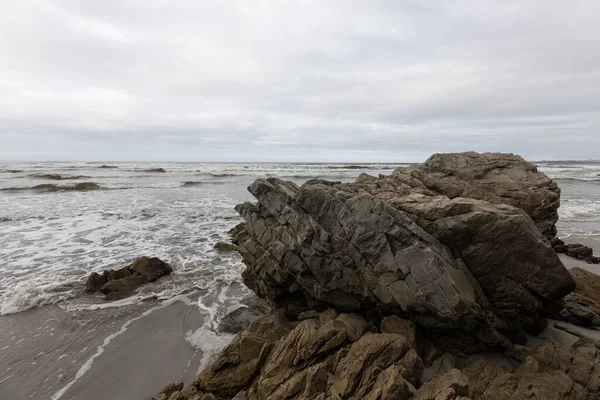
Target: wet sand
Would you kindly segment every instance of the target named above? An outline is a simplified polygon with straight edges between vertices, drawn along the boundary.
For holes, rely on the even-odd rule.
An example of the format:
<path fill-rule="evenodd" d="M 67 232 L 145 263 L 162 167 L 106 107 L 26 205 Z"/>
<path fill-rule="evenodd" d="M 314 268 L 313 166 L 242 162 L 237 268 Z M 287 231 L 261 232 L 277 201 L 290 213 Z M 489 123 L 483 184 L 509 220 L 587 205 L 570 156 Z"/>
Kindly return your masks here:
<path fill-rule="evenodd" d="M 185 339 L 186 333 L 196 330 L 203 324 L 207 314 L 202 314 L 197 306 L 184 297 L 182 301 L 174 300 L 160 304 L 155 301 L 140 305 L 104 309 L 77 311 L 66 311 L 57 306 L 47 306 L 12 315 L 0 316 L 0 399 L 128 400 L 143 399 L 156 393 L 168 383 L 182 381 L 189 383 L 198 370 L 202 360 L 203 353 L 191 346 Z"/>

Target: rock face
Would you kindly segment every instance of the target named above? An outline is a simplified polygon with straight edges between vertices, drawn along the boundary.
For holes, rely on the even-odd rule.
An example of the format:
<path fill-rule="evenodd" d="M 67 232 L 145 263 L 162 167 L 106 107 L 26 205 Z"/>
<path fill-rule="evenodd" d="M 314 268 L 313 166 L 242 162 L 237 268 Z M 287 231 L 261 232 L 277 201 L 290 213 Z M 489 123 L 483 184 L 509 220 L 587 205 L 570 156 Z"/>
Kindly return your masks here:
<path fill-rule="evenodd" d="M 356 314 L 339 314 L 324 312 L 316 319 L 303 320 L 293 329 L 277 316 L 261 316 L 245 331 L 239 334 L 230 345 L 226 347 L 216 360 L 194 380 L 193 386 L 200 392 L 210 392 L 219 397 L 254 400 L 297 399 L 363 399 L 380 400 L 396 398 L 409 399 L 415 391 L 415 385 L 419 384 L 423 371 L 423 363 L 406 338 L 397 334 L 367 332 L 368 322 Z"/>
<path fill-rule="evenodd" d="M 461 370 L 452 367 L 423 383 L 424 364 L 422 360 L 404 335 L 381 332 L 357 314 L 338 314 L 330 310 L 322 313 L 317 318 L 304 320 L 294 327 L 279 315 L 260 316 L 249 328 L 239 334 L 203 372 L 184 390 L 182 385 L 171 384 L 153 399 L 195 400 L 200 399 L 267 400 L 386 400 L 390 399 L 415 400 L 517 400 L 526 399 L 549 400 L 600 400 L 600 358 L 599 343 L 582 338 L 571 347 L 551 342 L 545 342 L 529 353 L 517 367 L 501 367 L 488 358 L 477 359 Z M 400 321 L 388 322 L 386 326 L 408 326 Z"/>
<path fill-rule="evenodd" d="M 106 270 L 101 274 L 93 272 L 88 278 L 86 282 L 86 291 L 91 292 L 100 291 L 105 295 L 108 300 L 117 300 L 129 296 L 140 286 L 146 283 L 153 282 L 163 276 L 168 275 L 172 272 L 172 268 L 167 264 L 158 258 L 140 257 L 131 264 L 123 268 L 116 270 Z"/>
<path fill-rule="evenodd" d="M 389 177 L 377 178 L 362 174 L 355 183 L 346 184 L 323 181 L 309 181 L 301 187 L 275 178 L 259 179 L 248 188 L 259 204 L 244 203 L 235 207 L 246 221 L 243 230 L 237 230 L 238 248 L 247 267 L 243 275 L 245 284 L 291 318 L 310 309 L 322 310 L 331 307 L 344 312 L 394 314 L 408 318 L 424 328 L 426 335 L 443 347 L 472 352 L 483 349 L 509 347 L 510 339 L 522 335 L 522 330 L 536 334 L 546 326 L 540 315 L 542 308 L 574 290 L 573 280 L 544 236 L 554 236 L 559 190 L 553 182 L 519 157 L 510 155 L 465 153 L 454 155 L 433 155 L 423 166 L 398 169 Z"/>
<path fill-rule="evenodd" d="M 516 400 L 525 399 L 588 400 L 600 398 L 600 363 L 598 363 L 598 343 L 587 340 L 581 339 L 570 348 L 553 342 L 548 342 L 541 345 L 517 368 L 512 372 L 483 359 L 475 362 L 462 371 L 469 379 L 469 396 L 474 400 L 492 400 L 499 399 Z"/>
<path fill-rule="evenodd" d="M 393 177 L 413 187 L 431 191 L 449 198 L 463 197 L 481 200 L 494 204 L 507 204 L 524 210 L 533 220 L 536 226 L 545 237 L 550 239 L 556 236 L 555 224 L 558 219 L 558 210 L 560 203 L 560 190 L 555 182 L 542 173 L 538 172 L 536 166 L 515 155 L 500 153 L 470 153 L 434 154 L 423 165 L 398 169 L 393 173 Z"/>

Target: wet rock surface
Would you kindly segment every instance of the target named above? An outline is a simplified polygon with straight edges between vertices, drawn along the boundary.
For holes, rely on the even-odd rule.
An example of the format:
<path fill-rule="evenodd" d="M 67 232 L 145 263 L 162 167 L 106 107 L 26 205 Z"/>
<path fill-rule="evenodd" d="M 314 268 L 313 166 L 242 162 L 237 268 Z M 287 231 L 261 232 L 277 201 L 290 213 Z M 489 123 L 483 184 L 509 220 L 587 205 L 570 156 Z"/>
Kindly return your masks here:
<path fill-rule="evenodd" d="M 94 292 L 99 291 L 103 293 L 108 300 L 118 300 L 129 296 L 141 285 L 152 282 L 163 276 L 168 275 L 172 272 L 172 268 L 167 264 L 161 260 L 155 257 L 140 257 L 126 267 L 116 270 L 106 270 L 100 274 L 93 272 L 88 278 L 85 285 L 87 292 Z"/>
<path fill-rule="evenodd" d="M 539 312 L 574 289 L 574 282 L 544 235 L 552 232 L 559 191 L 554 183 L 521 158 L 509 155 L 467 153 L 456 155 L 435 155 L 422 166 L 397 169 L 391 176 L 379 178 L 362 176 L 354 183 L 347 184 L 315 180 L 300 186 L 274 178 L 258 180 L 248 188 L 259 203 L 244 203 L 236 208 L 246 222 L 237 248 L 248 268 L 243 274 L 245 284 L 292 319 L 305 311 L 332 307 L 345 312 L 395 314 L 411 320 L 422 327 L 424 334 L 444 348 L 470 352 L 510 346 L 510 339 L 524 332 L 537 333 L 546 326 Z M 524 209 L 501 203 L 521 205 Z"/>
<path fill-rule="evenodd" d="M 301 186 L 274 178 L 256 180 L 248 189 L 258 201 L 236 206 L 245 221 L 229 232 L 248 269 L 243 274 L 244 281 L 274 312 L 260 316 L 241 332 L 187 388 L 177 386 L 171 398 L 186 400 L 213 396 L 217 399 L 254 400 L 353 400 L 416 399 L 420 400 L 575 399 L 600 399 L 600 343 L 582 338 L 571 346 L 549 341 L 528 348 L 526 334 L 537 335 L 547 327 L 546 316 L 562 315 L 565 321 L 595 327 L 600 301 L 600 277 L 578 269 L 568 272 L 557 256 L 556 225 L 560 191 L 556 184 L 520 157 L 514 155 L 465 153 L 434 155 L 424 165 L 398 169 L 390 176 L 373 177 L 363 173 L 353 184 L 313 180 Z"/>

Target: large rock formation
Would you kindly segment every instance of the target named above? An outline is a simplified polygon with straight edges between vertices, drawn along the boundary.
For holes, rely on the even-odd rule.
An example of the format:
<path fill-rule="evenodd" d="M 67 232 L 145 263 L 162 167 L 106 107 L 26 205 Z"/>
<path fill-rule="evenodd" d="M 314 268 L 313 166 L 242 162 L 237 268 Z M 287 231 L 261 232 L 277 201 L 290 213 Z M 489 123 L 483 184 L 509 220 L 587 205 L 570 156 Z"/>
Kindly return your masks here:
<path fill-rule="evenodd" d="M 246 221 L 229 232 L 248 269 L 243 274 L 245 283 L 278 312 L 258 317 L 184 390 L 182 385 L 170 385 L 153 399 L 187 400 L 198 399 L 267 400 L 412 400 L 494 400 L 499 399 L 600 400 L 600 344 L 583 338 L 570 347 L 548 341 L 535 349 L 522 345 L 524 331 L 535 334 L 546 327 L 544 315 L 560 315 L 563 319 L 595 325 L 600 298 L 597 279 L 582 270 L 573 270 L 573 278 L 559 260 L 548 239 L 554 236 L 560 190 L 553 182 L 519 157 L 511 155 L 466 153 L 432 156 L 424 165 L 398 169 L 390 177 L 362 175 L 353 184 L 312 180 L 301 186 L 274 178 L 257 180 L 248 188 L 259 203 L 244 203 L 235 207 Z M 481 350 L 503 350 L 504 367 L 487 357 L 470 363 L 463 353 Z M 576 277 L 578 290 L 566 298 L 567 307 L 561 311 L 565 296 L 574 289 Z"/>
<path fill-rule="evenodd" d="M 291 317 L 310 309 L 322 310 L 329 307 L 359 314 L 396 314 L 409 318 L 424 328 L 426 335 L 443 346 L 471 352 L 486 348 L 507 347 L 525 331 L 535 334 L 546 326 L 539 312 L 574 289 L 574 282 L 543 235 L 554 235 L 559 191 L 553 182 L 519 157 L 510 155 L 465 153 L 432 156 L 423 166 L 397 169 L 390 177 L 361 175 L 355 183 L 347 184 L 315 180 L 300 186 L 274 178 L 259 179 L 248 188 L 259 204 L 244 203 L 236 208 L 246 221 L 238 248 L 248 268 L 243 274 L 245 284 Z"/>

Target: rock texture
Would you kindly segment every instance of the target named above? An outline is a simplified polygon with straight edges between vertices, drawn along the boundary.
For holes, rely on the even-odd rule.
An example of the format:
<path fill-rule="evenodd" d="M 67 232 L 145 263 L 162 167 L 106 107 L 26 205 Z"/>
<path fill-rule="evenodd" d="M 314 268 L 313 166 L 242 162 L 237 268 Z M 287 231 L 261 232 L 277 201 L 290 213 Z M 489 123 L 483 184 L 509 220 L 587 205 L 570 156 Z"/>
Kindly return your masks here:
<path fill-rule="evenodd" d="M 261 316 L 246 330 L 237 335 L 233 342 L 184 390 L 182 385 L 170 385 L 152 399 L 196 400 L 201 399 L 268 400 L 386 400 L 390 399 L 419 400 L 518 400 L 525 399 L 548 400 L 600 400 L 600 358 L 599 343 L 583 338 L 570 347 L 551 342 L 544 343 L 528 353 L 517 367 L 501 367 L 490 358 L 478 358 L 461 370 L 452 367 L 423 382 L 424 363 L 407 338 L 400 334 L 380 332 L 357 314 L 340 314 L 326 310 L 318 318 L 304 320 L 293 327 L 279 315 Z"/>
<path fill-rule="evenodd" d="M 555 225 L 560 192 L 556 184 L 517 155 L 464 153 L 433 155 L 424 165 L 398 169 L 390 176 L 373 177 L 362 173 L 353 184 L 313 180 L 301 186 L 274 178 L 256 180 L 249 188 L 257 203 L 244 203 L 235 208 L 246 221 L 230 231 L 232 241 L 247 267 L 243 274 L 244 281 L 275 313 L 256 317 L 185 390 L 181 385 L 169 385 L 161 395 L 176 400 L 218 399 L 223 400 L 497 400 L 501 399 L 600 400 L 600 355 L 598 342 L 582 339 L 570 347 L 548 341 L 534 349 L 526 346 L 525 332 L 536 335 L 546 327 L 545 315 L 563 315 L 566 320 L 595 325 L 595 319 L 583 314 L 582 307 L 594 315 L 600 303 L 600 281 L 582 270 L 567 271 L 556 254 Z M 464 354 L 485 351 L 486 358 L 474 360 Z M 503 356 L 504 367 L 493 361 Z"/>
<path fill-rule="evenodd" d="M 519 337 L 523 330 L 536 334 L 546 326 L 539 313 L 545 306 L 574 290 L 574 282 L 543 235 L 553 236 L 560 191 L 553 182 L 519 157 L 510 155 L 465 153 L 433 156 L 422 166 L 398 169 L 389 177 L 377 178 L 362 174 L 355 183 L 346 184 L 316 180 L 300 186 L 274 178 L 256 180 L 248 189 L 259 203 L 244 203 L 236 208 L 247 223 L 237 232 L 238 248 L 248 269 L 243 273 L 244 282 L 259 295 L 293 319 L 304 311 L 332 307 L 344 312 L 391 314 L 407 317 L 425 329 L 424 333 L 443 347 L 472 352 L 486 348 L 509 347 L 511 338 Z"/>
<path fill-rule="evenodd" d="M 509 371 L 494 364 L 488 360 L 478 360 L 462 371 L 469 377 L 469 396 L 474 400 L 492 400 L 501 399 L 514 400 L 527 399 L 544 400 L 549 399 L 568 400 L 600 399 L 600 369 L 598 343 L 582 339 L 575 343 L 571 348 L 552 342 L 548 342 L 541 345 L 517 368 L 513 371 Z"/>
<path fill-rule="evenodd" d="M 163 276 L 168 275 L 172 272 L 172 268 L 167 264 L 158 258 L 140 257 L 131 264 L 118 270 L 106 270 L 101 274 L 93 272 L 88 278 L 85 285 L 87 292 L 101 291 L 105 295 L 108 300 L 117 300 L 129 296 L 140 286 L 146 283 L 153 282 Z"/>
<path fill-rule="evenodd" d="M 560 190 L 555 182 L 542 173 L 538 172 L 537 167 L 516 155 L 500 153 L 469 153 L 437 154 L 433 155 L 422 165 L 398 169 L 393 174 L 394 178 L 415 187 L 434 192 L 450 198 L 463 197 L 481 200 L 494 204 L 507 204 L 524 210 L 532 219 L 542 234 L 549 239 L 556 236 L 556 223 L 558 219 L 558 210 L 560 203 Z"/>
<path fill-rule="evenodd" d="M 557 313 L 553 315 L 553 318 L 563 320 L 579 326 L 600 328 L 600 276 L 580 268 L 574 268 L 569 271 L 576 282 L 576 290 L 564 297 L 564 308 Z"/>
<path fill-rule="evenodd" d="M 589 247 L 579 244 L 567 244 L 562 240 L 555 236 L 551 241 L 551 245 L 557 253 L 562 253 L 579 260 L 585 261 L 591 264 L 596 264 L 600 263 L 600 257 L 593 256 L 593 250 Z"/>

